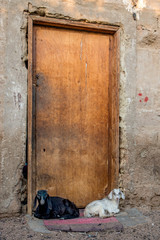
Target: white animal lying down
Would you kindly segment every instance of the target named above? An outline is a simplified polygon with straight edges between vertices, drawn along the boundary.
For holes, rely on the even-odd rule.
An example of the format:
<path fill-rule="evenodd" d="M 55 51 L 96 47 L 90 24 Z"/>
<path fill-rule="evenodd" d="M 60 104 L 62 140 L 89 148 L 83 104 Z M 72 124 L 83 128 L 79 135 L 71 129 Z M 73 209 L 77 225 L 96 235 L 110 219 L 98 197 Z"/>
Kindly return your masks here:
<path fill-rule="evenodd" d="M 109 194 L 109 195 L 101 200 L 97 200 L 92 202 L 87 205 L 84 211 L 84 216 L 87 217 L 91 217 L 98 216 L 102 218 L 108 217 L 120 212 L 119 208 L 119 202 L 120 198 L 125 199 L 125 195 L 122 193 L 120 189 L 113 189 Z"/>

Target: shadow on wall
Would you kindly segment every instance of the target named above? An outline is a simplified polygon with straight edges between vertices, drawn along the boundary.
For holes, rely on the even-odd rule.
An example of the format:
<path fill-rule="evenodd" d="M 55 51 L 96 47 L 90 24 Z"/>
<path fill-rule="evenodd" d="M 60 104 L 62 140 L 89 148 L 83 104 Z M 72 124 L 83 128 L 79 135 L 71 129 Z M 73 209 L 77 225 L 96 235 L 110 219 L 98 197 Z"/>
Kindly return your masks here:
<path fill-rule="evenodd" d="M 21 201 L 22 209 L 22 213 L 26 213 L 27 211 L 27 172 L 28 166 L 26 162 L 22 169 L 22 179 L 21 194 Z"/>

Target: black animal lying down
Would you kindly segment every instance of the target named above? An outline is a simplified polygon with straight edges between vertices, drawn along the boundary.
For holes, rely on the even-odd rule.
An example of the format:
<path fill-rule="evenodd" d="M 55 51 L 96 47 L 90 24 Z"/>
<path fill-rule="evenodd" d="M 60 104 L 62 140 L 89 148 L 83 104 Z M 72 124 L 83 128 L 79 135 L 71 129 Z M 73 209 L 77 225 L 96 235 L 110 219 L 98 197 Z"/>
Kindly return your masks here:
<path fill-rule="evenodd" d="M 34 215 L 36 218 L 45 219 L 57 218 L 62 219 L 68 219 L 75 218 L 79 217 L 79 210 L 75 205 L 75 204 L 67 199 L 66 199 L 59 197 L 50 197 L 47 192 L 46 190 L 39 190 L 35 198 L 34 204 L 34 208 L 36 207 L 37 201 L 37 199 L 39 204 L 35 211 Z"/>

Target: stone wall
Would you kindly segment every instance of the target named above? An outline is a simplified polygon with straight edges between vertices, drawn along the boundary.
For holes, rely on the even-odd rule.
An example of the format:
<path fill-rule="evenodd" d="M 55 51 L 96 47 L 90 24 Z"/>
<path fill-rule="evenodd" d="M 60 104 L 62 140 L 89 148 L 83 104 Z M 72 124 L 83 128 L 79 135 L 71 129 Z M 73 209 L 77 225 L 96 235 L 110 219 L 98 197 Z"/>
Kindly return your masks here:
<path fill-rule="evenodd" d="M 160 18 L 160 1 L 150 1 L 148 3 L 148 8 L 143 11 L 137 24 L 137 60 L 136 75 L 137 73 L 136 81 L 135 104 L 136 111 L 135 120 L 135 129 L 134 127 L 135 135 L 134 143 L 135 153 L 135 157 L 132 161 L 130 168 L 132 179 L 132 187 L 133 205 L 138 197 L 138 204 L 142 205 L 145 204 L 154 207 L 158 207 L 160 202 L 160 190 L 159 186 L 160 182 L 160 148 L 159 150 L 160 142 L 160 104 L 159 100 L 160 90 Z"/>
<path fill-rule="evenodd" d="M 119 185 L 125 191 L 126 197 L 125 206 L 147 206 L 158 207 L 160 199 L 160 167 L 159 163 L 160 145 L 160 105 L 159 97 L 160 91 L 160 54 L 159 50 L 160 46 L 160 4 L 159 0 L 147 0 L 145 7 L 139 12 L 139 19 L 134 20 L 133 15 L 127 8 L 123 0 L 31 0 L 29 4 L 27 1 L 17 0 L 12 1 L 0 0 L 1 17 L 0 24 L 0 30 L 1 34 L 0 39 L 0 114 L 1 118 L 0 123 L 0 212 L 1 216 L 15 214 L 21 212 L 21 197 L 22 181 L 21 172 L 26 159 L 27 93 L 27 70 L 26 66 L 27 60 L 27 16 L 30 14 L 37 14 L 43 16 L 62 18 L 72 18 L 78 20 L 102 22 L 121 26 L 120 61 L 120 166 Z"/>

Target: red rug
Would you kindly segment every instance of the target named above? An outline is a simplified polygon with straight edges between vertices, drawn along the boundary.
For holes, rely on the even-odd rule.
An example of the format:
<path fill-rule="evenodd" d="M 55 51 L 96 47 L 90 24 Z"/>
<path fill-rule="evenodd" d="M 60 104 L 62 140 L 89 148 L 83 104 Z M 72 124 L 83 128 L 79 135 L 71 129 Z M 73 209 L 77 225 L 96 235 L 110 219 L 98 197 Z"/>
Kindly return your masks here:
<path fill-rule="evenodd" d="M 68 224 L 66 225 L 75 224 L 97 224 L 114 222 L 118 222 L 118 220 L 114 217 L 110 217 L 112 218 L 99 219 L 101 218 L 77 218 L 73 219 L 61 220 L 56 220 L 58 219 L 54 220 L 55 219 L 49 220 L 44 220 L 44 225 L 64 225 Z"/>
<path fill-rule="evenodd" d="M 63 220 L 54 219 L 44 220 L 44 224 L 47 229 L 53 231 L 53 230 L 72 231 L 88 232 L 89 231 L 104 231 L 114 229 L 120 231 L 122 231 L 123 227 L 121 223 L 114 217 L 107 218 L 103 219 L 97 217 L 93 218 L 84 218 L 83 216 L 83 212 L 81 209 L 80 213 L 80 217 L 79 218 Z"/>

